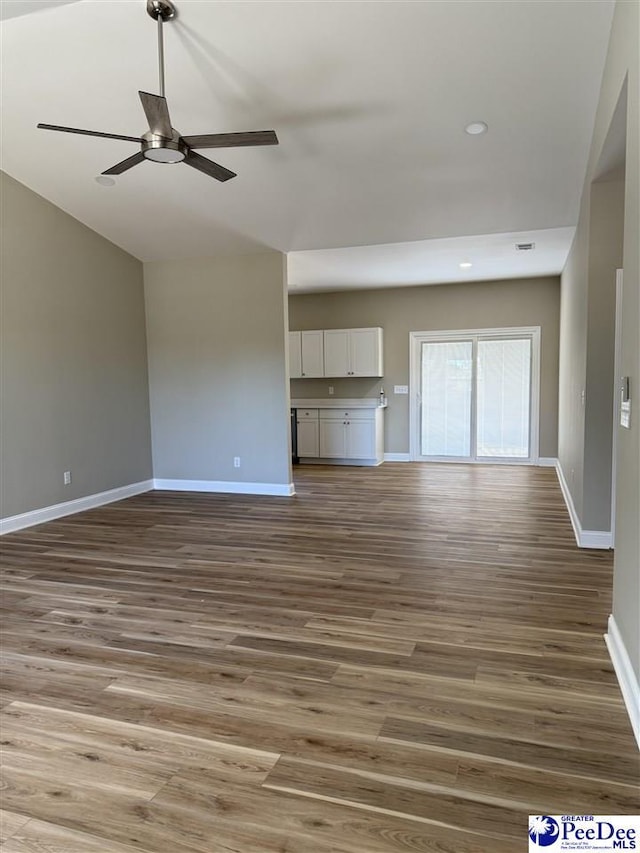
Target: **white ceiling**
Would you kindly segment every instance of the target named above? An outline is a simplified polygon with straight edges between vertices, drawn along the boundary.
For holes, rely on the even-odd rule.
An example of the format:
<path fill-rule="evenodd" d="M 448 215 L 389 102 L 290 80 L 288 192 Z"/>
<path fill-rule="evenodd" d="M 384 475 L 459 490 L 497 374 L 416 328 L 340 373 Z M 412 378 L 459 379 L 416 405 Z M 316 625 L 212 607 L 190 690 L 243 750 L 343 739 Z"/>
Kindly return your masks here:
<path fill-rule="evenodd" d="M 563 268 L 575 230 L 574 226 L 547 230 L 456 237 L 368 246 L 291 252 L 288 256 L 288 284 L 296 293 L 345 289 L 358 289 L 544 276 L 556 274 Z M 534 250 L 516 251 L 516 244 L 534 243 Z M 461 269 L 460 263 L 472 265 Z"/>
<path fill-rule="evenodd" d="M 188 167 L 144 163 L 117 178 L 116 187 L 99 187 L 94 176 L 137 150 L 134 143 L 36 130 L 37 121 L 135 135 L 146 130 L 137 90 L 157 91 L 156 25 L 146 14 L 144 0 L 28 1 L 37 14 L 20 14 L 21 0 L 8 0 L 11 18 L 2 23 L 2 167 L 8 173 L 140 259 L 154 260 L 273 248 L 290 253 L 291 282 L 302 289 L 417 283 L 416 278 L 445 281 L 557 272 L 562 268 L 577 216 L 613 7 L 612 1 L 447 0 L 375 2 L 177 0 L 179 18 L 166 25 L 167 96 L 174 126 L 184 134 L 275 128 L 281 141 L 277 147 L 201 151 L 239 174 L 224 185 Z M 536 252 L 513 259 L 513 234 L 529 240 L 538 232 Z M 472 120 L 486 120 L 490 132 L 477 138 L 466 135 L 462 128 Z M 469 272 L 455 267 L 463 254 L 475 263 Z M 325 254 L 301 251 L 365 246 Z"/>
<path fill-rule="evenodd" d="M 77 2 L 77 0 L 3 0 L 0 4 L 0 20 L 6 20 L 10 18 L 33 13 L 57 6 L 64 5 L 73 2 Z"/>

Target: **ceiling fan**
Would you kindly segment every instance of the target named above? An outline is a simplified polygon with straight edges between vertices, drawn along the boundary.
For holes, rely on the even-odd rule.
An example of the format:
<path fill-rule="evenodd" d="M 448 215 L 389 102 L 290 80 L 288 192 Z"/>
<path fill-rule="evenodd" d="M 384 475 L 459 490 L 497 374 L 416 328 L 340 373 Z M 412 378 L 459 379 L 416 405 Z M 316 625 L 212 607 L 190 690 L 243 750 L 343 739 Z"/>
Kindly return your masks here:
<path fill-rule="evenodd" d="M 140 151 L 104 171 L 102 175 L 119 175 L 147 159 L 159 163 L 184 163 L 220 181 L 225 181 L 235 177 L 236 173 L 213 161 L 196 153 L 193 149 L 267 145 L 278 145 L 278 140 L 274 130 L 182 136 L 172 126 L 165 96 L 163 23 L 175 17 L 176 11 L 171 0 L 147 0 L 147 13 L 158 22 L 159 95 L 139 91 L 142 106 L 149 124 L 149 131 L 138 137 L 40 123 L 36 126 L 41 129 L 136 142 L 141 146 Z"/>

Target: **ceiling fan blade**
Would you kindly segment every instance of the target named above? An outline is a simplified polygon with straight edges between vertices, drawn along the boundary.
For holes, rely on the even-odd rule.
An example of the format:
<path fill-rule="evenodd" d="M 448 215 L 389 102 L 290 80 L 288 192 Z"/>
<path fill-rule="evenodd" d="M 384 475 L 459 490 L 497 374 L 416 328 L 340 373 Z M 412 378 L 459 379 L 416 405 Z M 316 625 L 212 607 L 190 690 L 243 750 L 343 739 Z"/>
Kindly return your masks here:
<path fill-rule="evenodd" d="M 117 175 L 124 172 L 145 160 L 144 155 L 140 152 L 139 152 L 120 162 L 102 173 L 104 175 Z"/>
<path fill-rule="evenodd" d="M 122 140 L 140 143 L 142 138 L 123 135 L 107 133 L 95 131 L 69 127 L 38 123 L 37 128 L 83 135 Z"/>
<path fill-rule="evenodd" d="M 275 131 L 271 130 L 261 131 L 226 133 L 199 135 L 183 136 L 182 141 L 186 143 L 190 148 L 212 148 L 269 145 L 275 145 L 279 144 Z"/>
<path fill-rule="evenodd" d="M 220 181 L 226 181 L 236 176 L 235 173 L 216 163 L 194 152 L 189 151 L 184 161 L 188 165 Z"/>
<path fill-rule="evenodd" d="M 173 135 L 173 131 L 169 114 L 166 98 L 161 96 L 139 91 L 140 98 L 149 126 L 151 133 L 156 134 L 168 139 L 172 139 Z"/>

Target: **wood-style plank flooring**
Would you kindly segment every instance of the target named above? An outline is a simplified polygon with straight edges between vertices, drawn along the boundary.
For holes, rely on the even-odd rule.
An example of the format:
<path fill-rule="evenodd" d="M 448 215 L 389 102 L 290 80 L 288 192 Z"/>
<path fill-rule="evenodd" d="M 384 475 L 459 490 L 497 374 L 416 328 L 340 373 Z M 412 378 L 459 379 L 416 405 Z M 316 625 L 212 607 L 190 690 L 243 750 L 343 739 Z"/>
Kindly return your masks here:
<path fill-rule="evenodd" d="M 611 607 L 612 554 L 577 549 L 554 471 L 529 467 L 387 464 L 379 468 L 303 467 L 296 469 L 297 497 L 281 498 L 154 492 L 4 537 L 0 542 L 4 570 L 1 740 L 4 764 L 2 853 L 452 853 L 516 853 L 527 850 L 527 814 L 638 813 L 639 756 L 602 636 Z"/>

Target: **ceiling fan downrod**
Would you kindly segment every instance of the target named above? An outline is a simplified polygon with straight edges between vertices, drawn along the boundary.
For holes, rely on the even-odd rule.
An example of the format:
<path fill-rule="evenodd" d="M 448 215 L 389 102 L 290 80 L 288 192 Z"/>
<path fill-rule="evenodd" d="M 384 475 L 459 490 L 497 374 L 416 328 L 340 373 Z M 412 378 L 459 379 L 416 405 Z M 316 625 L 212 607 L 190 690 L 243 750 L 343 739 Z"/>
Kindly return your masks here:
<path fill-rule="evenodd" d="M 146 8 L 149 15 L 157 21 L 158 25 L 158 54 L 159 76 L 159 94 L 165 98 L 164 50 L 163 29 L 163 23 L 172 19 L 176 16 L 176 10 L 171 0 L 147 0 Z"/>

